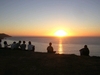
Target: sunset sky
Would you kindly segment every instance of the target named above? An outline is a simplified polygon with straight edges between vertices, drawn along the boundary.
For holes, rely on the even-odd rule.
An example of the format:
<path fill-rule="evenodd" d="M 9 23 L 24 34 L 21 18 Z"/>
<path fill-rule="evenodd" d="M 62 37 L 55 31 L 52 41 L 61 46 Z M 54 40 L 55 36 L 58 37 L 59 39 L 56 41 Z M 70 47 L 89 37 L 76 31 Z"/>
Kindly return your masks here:
<path fill-rule="evenodd" d="M 0 33 L 4 33 L 8 34 L 12 36 L 52 36 L 56 35 L 54 33 L 59 30 L 64 30 L 67 34 L 67 36 L 100 36 L 100 0 L 0 0 Z"/>

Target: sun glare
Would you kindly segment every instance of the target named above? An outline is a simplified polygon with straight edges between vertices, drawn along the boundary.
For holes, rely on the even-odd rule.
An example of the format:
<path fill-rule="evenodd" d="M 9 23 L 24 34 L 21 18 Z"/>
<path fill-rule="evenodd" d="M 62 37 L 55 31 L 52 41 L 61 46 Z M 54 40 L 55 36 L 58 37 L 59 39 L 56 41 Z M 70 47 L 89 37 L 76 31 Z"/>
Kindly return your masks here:
<path fill-rule="evenodd" d="M 61 37 L 66 36 L 68 34 L 63 30 L 59 30 L 55 32 L 55 35 Z"/>

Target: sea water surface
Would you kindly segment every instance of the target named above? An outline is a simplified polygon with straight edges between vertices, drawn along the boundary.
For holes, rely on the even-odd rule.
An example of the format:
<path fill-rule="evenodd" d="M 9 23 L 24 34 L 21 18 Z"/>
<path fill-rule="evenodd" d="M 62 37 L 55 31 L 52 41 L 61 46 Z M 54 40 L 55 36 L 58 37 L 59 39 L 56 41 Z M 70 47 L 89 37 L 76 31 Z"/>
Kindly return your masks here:
<path fill-rule="evenodd" d="M 22 41 L 26 41 L 26 45 L 28 45 L 28 41 L 31 41 L 34 46 L 35 44 L 35 51 L 38 52 L 47 52 L 47 49 L 46 51 L 48 44 L 49 46 L 49 42 L 52 42 L 52 45 L 54 49 L 56 52 L 56 53 L 61 54 L 73 54 L 80 55 L 79 50 L 85 46 L 83 45 L 88 45 L 88 47 L 90 51 L 90 56 L 100 56 L 100 37 L 68 37 L 64 38 L 50 37 L 8 37 L 10 38 L 6 38 L 2 40 L 2 44 L 3 46 L 3 42 L 6 41 L 9 43 L 7 44 L 12 44 L 14 41 L 17 42 L 20 40 Z"/>

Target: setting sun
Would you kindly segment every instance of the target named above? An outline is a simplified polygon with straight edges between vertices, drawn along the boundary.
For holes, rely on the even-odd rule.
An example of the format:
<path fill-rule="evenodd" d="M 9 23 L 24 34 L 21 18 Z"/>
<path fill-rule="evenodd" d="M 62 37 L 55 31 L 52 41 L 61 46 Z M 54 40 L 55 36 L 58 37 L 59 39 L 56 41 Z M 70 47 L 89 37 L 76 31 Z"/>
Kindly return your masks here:
<path fill-rule="evenodd" d="M 59 30 L 55 32 L 55 35 L 61 37 L 66 36 L 68 34 L 63 30 Z"/>

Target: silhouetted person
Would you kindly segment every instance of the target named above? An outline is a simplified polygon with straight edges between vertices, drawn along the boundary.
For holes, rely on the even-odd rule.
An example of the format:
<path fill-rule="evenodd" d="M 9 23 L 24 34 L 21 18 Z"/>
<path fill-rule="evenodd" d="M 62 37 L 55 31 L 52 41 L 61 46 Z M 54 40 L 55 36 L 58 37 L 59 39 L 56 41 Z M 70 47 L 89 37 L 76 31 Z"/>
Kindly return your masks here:
<path fill-rule="evenodd" d="M 52 50 L 54 50 L 52 46 L 52 43 L 50 42 L 48 47 L 47 48 L 47 52 L 50 53 L 54 53 L 56 52 Z"/>
<path fill-rule="evenodd" d="M 13 44 L 11 44 L 11 49 L 16 49 L 16 42 L 13 42 Z"/>
<path fill-rule="evenodd" d="M 21 43 L 21 42 L 20 40 L 17 44 L 16 42 L 16 49 L 20 49 Z"/>
<path fill-rule="evenodd" d="M 26 49 L 26 45 L 24 40 L 23 43 L 21 46 L 21 50 L 25 50 Z"/>
<path fill-rule="evenodd" d="M 84 47 L 84 48 L 81 49 L 80 52 L 81 57 L 82 55 L 87 56 L 89 56 L 89 50 L 86 44 Z"/>
<path fill-rule="evenodd" d="M 0 48 L 2 48 L 2 43 L 1 45 L 2 40 L 0 38 Z"/>
<path fill-rule="evenodd" d="M 34 51 L 35 50 L 35 46 L 31 44 L 30 40 L 28 46 L 28 50 L 33 50 Z"/>
<path fill-rule="evenodd" d="M 4 41 L 4 48 L 8 48 L 8 46 L 11 46 L 7 44 L 7 41 Z"/>

